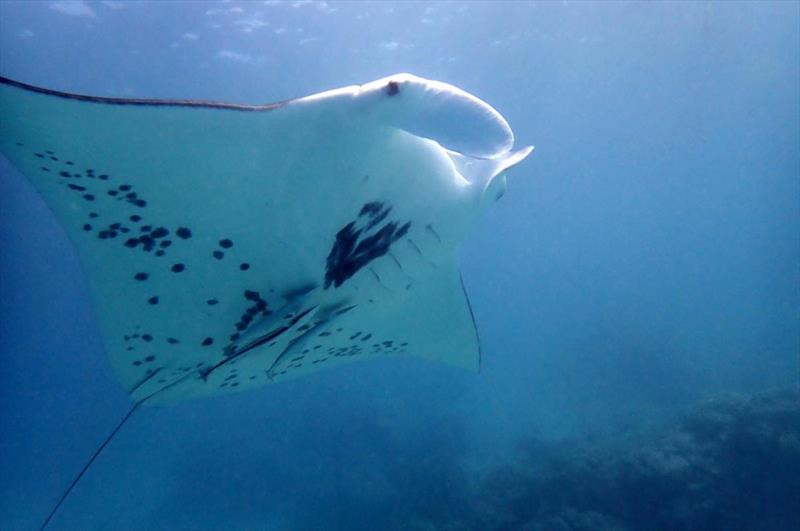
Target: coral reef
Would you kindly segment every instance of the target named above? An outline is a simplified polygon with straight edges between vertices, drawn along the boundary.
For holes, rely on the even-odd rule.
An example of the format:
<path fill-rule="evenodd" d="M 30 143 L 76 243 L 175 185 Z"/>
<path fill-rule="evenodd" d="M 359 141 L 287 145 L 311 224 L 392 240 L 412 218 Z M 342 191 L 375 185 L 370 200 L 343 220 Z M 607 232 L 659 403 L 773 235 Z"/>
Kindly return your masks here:
<path fill-rule="evenodd" d="M 462 505 L 460 515 L 450 507 L 436 517 L 413 521 L 415 529 L 464 529 L 550 531 L 693 530 L 708 529 L 767 530 L 800 529 L 800 392 L 782 391 L 748 397 L 728 396 L 706 401 L 684 416 L 676 426 L 659 437 L 633 445 L 629 439 L 625 444 L 603 449 L 586 442 L 562 446 L 542 459 L 532 459 L 533 452 L 527 452 L 514 463 L 493 471 L 480 481 L 471 494 L 472 502 Z"/>

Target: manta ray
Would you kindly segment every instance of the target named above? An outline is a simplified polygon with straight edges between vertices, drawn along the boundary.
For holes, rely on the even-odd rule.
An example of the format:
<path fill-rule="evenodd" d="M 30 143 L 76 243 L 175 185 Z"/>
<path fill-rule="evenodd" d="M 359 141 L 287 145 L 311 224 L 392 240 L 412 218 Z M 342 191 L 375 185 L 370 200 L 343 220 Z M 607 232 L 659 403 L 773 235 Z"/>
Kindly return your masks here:
<path fill-rule="evenodd" d="M 342 364 L 385 356 L 417 356 L 477 371 L 481 360 L 478 336 L 456 261 L 457 249 L 482 211 L 503 195 L 507 170 L 526 158 L 533 148 L 513 149 L 514 136 L 506 120 L 488 104 L 453 85 L 399 73 L 379 80 L 272 104 L 250 105 L 207 101 L 110 98 L 60 92 L 0 77 L 0 151 L 36 188 L 76 248 L 88 281 L 110 365 L 135 404 L 59 501 L 49 518 L 112 436 L 139 405 L 164 405 L 201 397 L 240 392 Z"/>

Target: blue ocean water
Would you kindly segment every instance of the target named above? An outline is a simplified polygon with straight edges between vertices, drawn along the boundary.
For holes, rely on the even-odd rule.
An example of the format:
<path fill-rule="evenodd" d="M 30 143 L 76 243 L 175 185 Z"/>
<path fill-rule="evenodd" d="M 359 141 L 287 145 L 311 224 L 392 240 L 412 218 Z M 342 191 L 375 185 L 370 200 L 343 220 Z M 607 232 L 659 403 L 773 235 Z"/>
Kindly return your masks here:
<path fill-rule="evenodd" d="M 476 226 L 461 251 L 460 262 L 483 344 L 483 368 L 478 375 L 411 359 L 364 363 L 243 394 L 139 411 L 104 452 L 55 517 L 51 529 L 792 529 L 800 518 L 800 224 L 800 5 L 796 2 L 380 2 L 297 1 L 170 2 L 70 1 L 0 3 L 0 75 L 58 90 L 113 96 L 207 99 L 251 103 L 277 101 L 405 71 L 458 85 L 491 103 L 510 121 L 520 145 L 536 144 L 535 153 L 512 173 L 506 194 Z M 131 405 L 107 365 L 80 265 L 62 229 L 29 184 L 5 159 L 0 159 L 0 435 L 0 529 L 35 529 L 92 452 Z"/>

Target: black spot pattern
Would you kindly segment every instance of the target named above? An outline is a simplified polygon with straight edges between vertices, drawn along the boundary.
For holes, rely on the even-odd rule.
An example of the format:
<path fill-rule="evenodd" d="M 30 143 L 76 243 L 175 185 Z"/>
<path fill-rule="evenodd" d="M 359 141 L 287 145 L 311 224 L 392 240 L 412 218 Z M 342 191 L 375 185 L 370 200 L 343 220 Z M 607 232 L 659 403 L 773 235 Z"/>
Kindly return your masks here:
<path fill-rule="evenodd" d="M 268 308 L 267 302 L 257 291 L 251 290 L 245 290 L 244 295 L 245 299 L 251 303 L 246 308 L 234 326 L 237 332 L 243 332 L 249 327 L 257 314 L 268 315 L 272 313 Z"/>
<path fill-rule="evenodd" d="M 123 201 L 134 207 L 143 208 L 147 205 L 147 201 L 136 191 L 133 184 L 125 183 L 114 187 L 103 189 L 99 183 L 92 184 L 92 181 L 113 181 L 115 178 L 105 173 L 97 174 L 94 168 L 86 168 L 83 173 L 77 172 L 73 169 L 76 163 L 67 159 L 57 171 L 57 175 L 64 179 L 82 179 L 81 184 L 61 181 L 70 191 L 80 194 L 81 199 L 88 202 L 100 201 L 104 197 L 114 198 L 118 201 Z M 84 231 L 90 233 L 94 232 L 99 240 L 112 240 L 117 239 L 124 246 L 131 249 L 139 248 L 145 252 L 151 252 L 157 244 L 156 240 L 166 237 L 170 231 L 165 227 L 155 227 L 150 233 L 138 237 L 122 239 L 116 238 L 121 234 L 126 234 L 130 232 L 132 227 L 125 225 L 122 220 L 112 220 L 110 224 L 106 226 L 84 223 L 81 226 Z M 39 158 L 45 158 L 45 152 L 50 160 L 57 162 L 61 159 L 51 149 L 33 154 Z M 130 222 L 137 223 L 143 219 L 138 213 L 127 216 Z M 98 212 L 90 212 L 87 217 L 94 219 L 99 217 Z M 169 246 L 169 240 L 163 240 L 159 247 L 165 248 Z M 50 168 L 42 167 L 42 171 L 51 172 Z M 157 252 L 157 256 L 163 256 L 165 252 Z M 100 196 L 104 190 L 106 194 Z M 188 228 L 184 230 L 190 232 Z"/>
<path fill-rule="evenodd" d="M 364 204 L 356 220 L 349 223 L 337 232 L 334 243 L 326 261 L 325 288 L 340 286 L 373 260 L 386 254 L 393 243 L 404 236 L 409 230 L 411 223 L 407 222 L 401 225 L 396 221 L 390 221 L 377 228 L 389 215 L 392 207 L 387 207 L 384 203 L 376 201 Z"/>
<path fill-rule="evenodd" d="M 47 154 L 37 153 L 38 158 L 53 160 L 53 182 L 86 201 L 98 203 L 100 212 L 86 212 L 89 223 L 82 221 L 79 226 L 86 232 L 130 250 L 163 256 L 167 249 L 180 255 L 194 234 L 189 226 L 166 226 L 153 219 L 116 208 L 101 210 L 109 203 L 119 202 L 122 208 L 144 208 L 148 204 L 135 187 L 135 183 L 119 182 L 117 177 L 88 168 L 79 171 L 73 161 L 60 162 L 54 152 L 47 150 Z M 248 380 L 281 376 L 305 366 L 322 364 L 332 358 L 403 352 L 407 344 L 388 339 L 382 339 L 370 345 L 372 333 L 328 327 L 339 316 L 356 308 L 339 304 L 329 307 L 299 326 L 298 322 L 313 309 L 295 306 L 277 326 L 255 341 L 249 340 L 244 349 L 257 348 L 285 348 L 292 353 L 274 367 L 257 374 L 242 374 Z M 324 287 L 338 287 L 371 261 L 387 253 L 392 244 L 408 232 L 411 223 L 389 219 L 392 209 L 380 201 L 365 203 L 356 218 L 338 231 L 332 248 L 327 258 Z M 139 350 L 138 359 L 131 359 L 130 363 L 141 370 L 151 382 L 165 383 L 191 370 L 208 375 L 207 366 L 200 361 L 193 367 L 156 364 L 156 355 L 148 352 L 158 343 L 160 349 L 180 344 L 180 339 L 157 334 L 158 342 L 152 333 L 134 332 L 124 336 L 127 351 L 134 357 Z M 226 356 L 237 353 L 235 343 L 254 322 L 271 323 L 263 318 L 272 314 L 265 300 L 258 291 L 249 289 L 244 292 L 246 304 L 229 337 L 230 341 L 222 352 Z M 300 301 L 310 292 L 320 287 L 316 282 L 308 282 L 280 293 L 287 302 Z M 233 253 L 234 241 L 220 234 L 217 249 L 210 249 L 211 256 L 218 260 L 224 259 L 228 250 Z M 218 337 L 183 338 L 206 348 L 214 345 Z M 158 294 L 142 294 L 150 307 L 164 303 Z M 238 387 L 237 374 L 228 372 L 224 382 L 227 387 Z M 192 264 L 173 262 L 169 269 L 176 273 L 184 272 Z M 132 274 L 136 281 L 148 281 L 152 272 L 141 271 Z M 292 333 L 288 348 L 285 342 L 278 344 L 277 337 L 284 333 Z M 219 304 L 218 298 L 205 298 L 206 306 L 213 307 Z M 226 370 L 238 361 L 233 357 L 222 363 Z M 250 262 L 239 262 L 240 271 L 248 271 L 251 267 Z M 50 173 L 52 168 L 42 167 L 41 172 Z M 307 343 L 315 339 L 326 344 Z M 119 211 L 119 216 L 107 213 Z M 152 378 L 157 373 L 163 378 Z"/>

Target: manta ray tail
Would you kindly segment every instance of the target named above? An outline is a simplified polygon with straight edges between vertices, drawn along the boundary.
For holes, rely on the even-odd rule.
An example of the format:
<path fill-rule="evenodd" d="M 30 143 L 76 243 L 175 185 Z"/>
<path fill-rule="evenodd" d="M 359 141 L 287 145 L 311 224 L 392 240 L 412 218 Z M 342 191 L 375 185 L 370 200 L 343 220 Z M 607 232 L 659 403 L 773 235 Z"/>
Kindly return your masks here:
<path fill-rule="evenodd" d="M 100 454 L 111 441 L 138 408 L 148 398 L 145 398 L 133 404 L 131 408 L 118 424 L 97 448 L 93 454 L 58 500 L 39 529 L 43 531 L 48 525 L 57 511 Z"/>
<path fill-rule="evenodd" d="M 116 426 L 96 449 L 90 458 L 63 493 L 46 518 L 40 527 L 38 531 L 44 531 L 58 510 L 89 469 L 93 463 L 140 406 L 155 396 L 183 380 L 186 376 L 184 378 L 163 387 L 141 399 L 134 403 L 125 415 Z"/>

